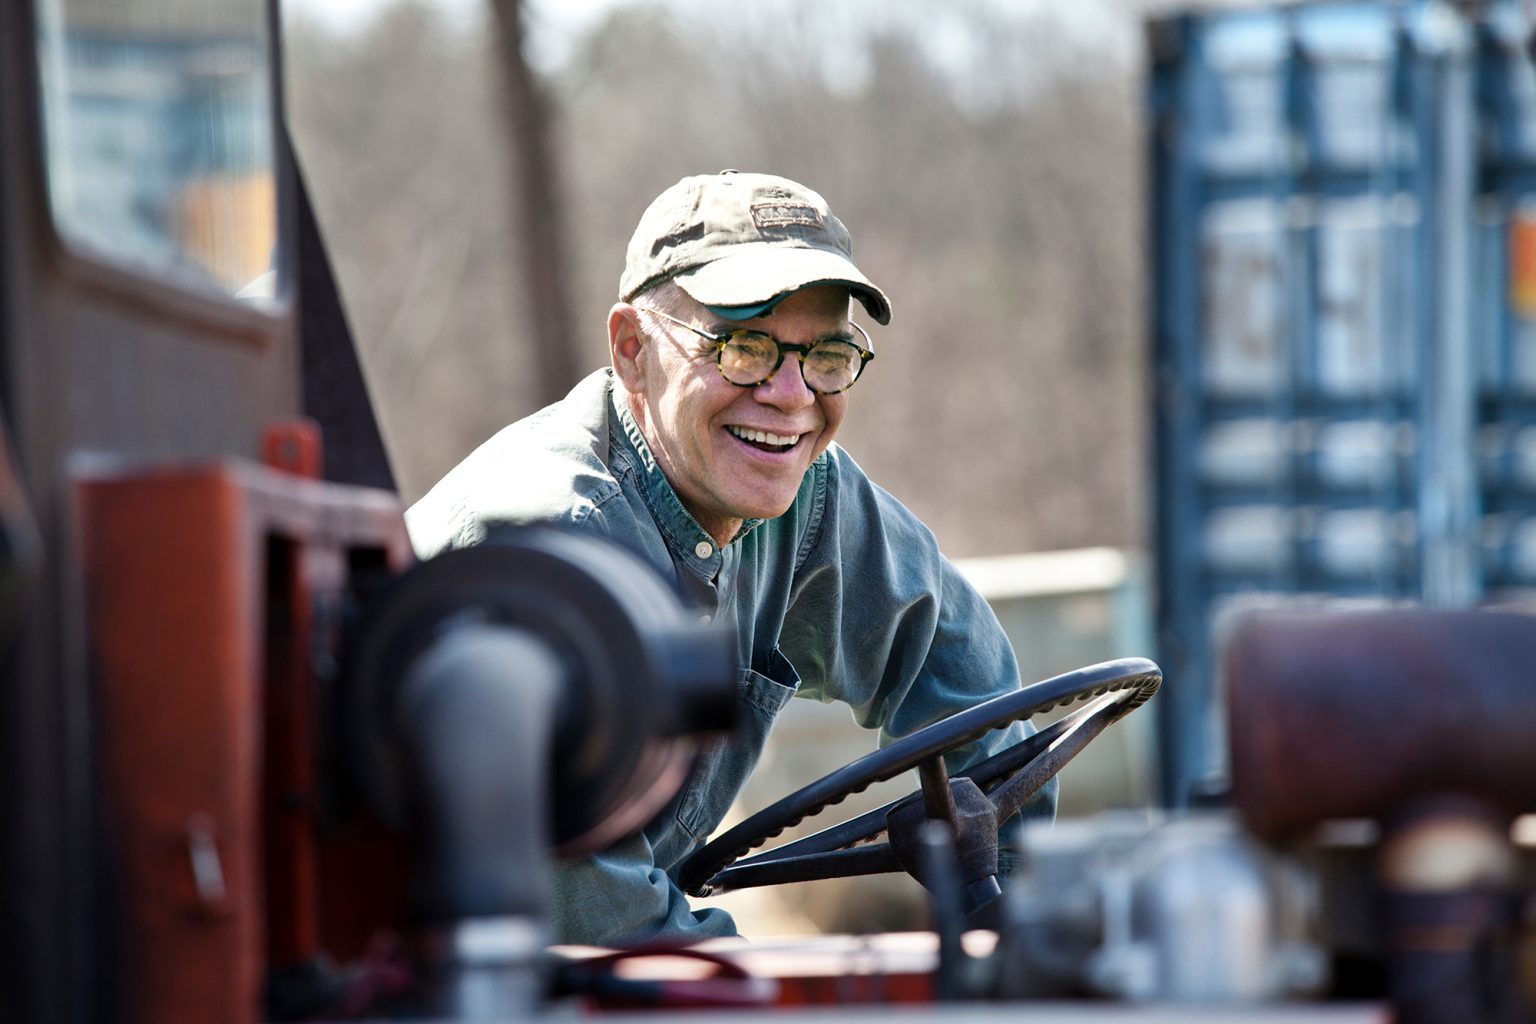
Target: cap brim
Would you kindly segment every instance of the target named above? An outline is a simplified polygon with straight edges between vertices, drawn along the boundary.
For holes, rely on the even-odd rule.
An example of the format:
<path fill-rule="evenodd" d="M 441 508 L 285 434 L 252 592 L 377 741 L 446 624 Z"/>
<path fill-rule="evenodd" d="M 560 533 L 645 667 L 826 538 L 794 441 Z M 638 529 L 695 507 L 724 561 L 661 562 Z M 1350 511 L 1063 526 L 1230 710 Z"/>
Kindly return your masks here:
<path fill-rule="evenodd" d="M 888 325 L 891 315 L 890 304 L 884 293 L 864 276 L 853 263 L 839 253 L 807 248 L 766 247 L 724 257 L 678 275 L 674 279 L 692 298 L 704 305 L 714 307 L 771 307 L 775 300 L 787 293 L 812 285 L 840 285 L 848 288 L 878 323 Z"/>

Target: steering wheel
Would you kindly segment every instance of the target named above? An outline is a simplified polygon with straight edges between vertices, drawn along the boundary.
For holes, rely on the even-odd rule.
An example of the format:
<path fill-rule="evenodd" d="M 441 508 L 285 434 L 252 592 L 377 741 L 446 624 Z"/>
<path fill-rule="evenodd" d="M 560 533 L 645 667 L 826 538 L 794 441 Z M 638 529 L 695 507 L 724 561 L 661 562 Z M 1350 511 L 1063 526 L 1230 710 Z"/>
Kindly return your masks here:
<path fill-rule="evenodd" d="M 906 867 L 890 843 L 874 841 L 887 830 L 887 815 L 921 799 L 926 816 L 959 827 L 956 799 L 965 787 L 981 789 L 993 826 L 1007 820 L 1096 735 L 1150 698 L 1161 684 L 1161 669 L 1148 659 L 1132 658 L 1101 663 L 1043 680 L 961 711 L 836 770 L 754 814 L 709 842 L 684 862 L 679 874 L 680 886 L 692 896 L 708 896 L 754 886 L 899 871 Z M 886 780 L 917 766 L 922 788 L 916 793 L 811 835 L 746 859 L 741 858 L 789 828 L 877 782 Z M 948 778 L 943 755 L 995 729 L 1080 700 L 1089 703 L 1018 743 Z"/>

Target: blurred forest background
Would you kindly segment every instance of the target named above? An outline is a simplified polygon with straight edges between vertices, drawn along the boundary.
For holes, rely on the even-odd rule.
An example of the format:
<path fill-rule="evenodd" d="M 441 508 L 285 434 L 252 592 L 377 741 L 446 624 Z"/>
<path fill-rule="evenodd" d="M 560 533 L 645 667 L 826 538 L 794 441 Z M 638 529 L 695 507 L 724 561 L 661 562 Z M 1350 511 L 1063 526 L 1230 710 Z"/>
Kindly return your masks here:
<path fill-rule="evenodd" d="M 294 135 L 329 242 L 404 497 L 412 501 L 475 445 L 606 361 L 605 325 L 631 229 L 651 198 L 681 176 L 729 167 L 787 174 L 820 191 L 852 231 L 859 264 L 894 300 L 891 326 L 872 329 L 879 358 L 854 393 L 840 443 L 932 527 L 952 557 L 1097 545 L 1142 547 L 1147 511 L 1140 24 L 1147 4 L 1124 0 L 1063 4 L 909 0 L 617 3 L 576 32 L 558 38 L 549 3 L 528 5 L 510 36 L 494 5 L 385 0 L 358 25 L 342 25 L 289 3 L 286 63 Z M 553 202 L 532 209 L 521 197 L 538 167 L 520 158 L 530 110 L 509 97 L 506 53 L 520 53 L 544 123 Z"/>

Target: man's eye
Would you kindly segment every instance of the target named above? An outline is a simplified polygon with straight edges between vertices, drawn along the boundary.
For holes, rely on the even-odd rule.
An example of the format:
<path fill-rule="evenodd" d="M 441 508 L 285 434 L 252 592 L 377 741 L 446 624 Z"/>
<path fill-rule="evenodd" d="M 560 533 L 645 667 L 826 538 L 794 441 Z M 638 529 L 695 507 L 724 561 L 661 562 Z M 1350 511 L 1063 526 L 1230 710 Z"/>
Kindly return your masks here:
<path fill-rule="evenodd" d="M 807 362 L 820 371 L 829 372 L 841 372 L 852 368 L 858 362 L 858 351 L 851 343 L 835 340 L 818 343 L 807 355 Z"/>

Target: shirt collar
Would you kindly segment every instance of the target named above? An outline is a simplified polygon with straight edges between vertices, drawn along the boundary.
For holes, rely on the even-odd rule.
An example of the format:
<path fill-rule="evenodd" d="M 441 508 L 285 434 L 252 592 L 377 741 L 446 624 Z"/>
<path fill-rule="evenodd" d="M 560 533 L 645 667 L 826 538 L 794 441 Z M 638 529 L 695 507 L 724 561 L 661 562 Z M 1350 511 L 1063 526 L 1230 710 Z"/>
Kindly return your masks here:
<path fill-rule="evenodd" d="M 695 563 L 717 568 L 720 554 L 713 539 L 689 513 L 657 464 L 655 458 L 621 394 L 621 387 L 610 377 L 611 403 L 619 429 L 613 432 L 615 437 L 634 458 L 641 493 L 656 523 L 673 554 Z M 763 523 L 764 519 L 747 519 L 729 543 L 736 544 Z M 708 555 L 701 555 L 707 546 Z"/>

